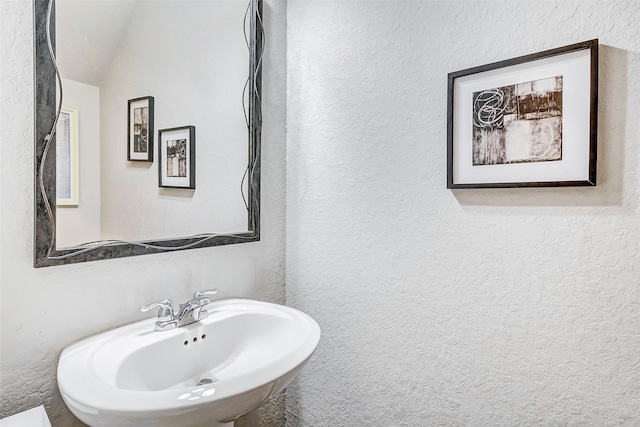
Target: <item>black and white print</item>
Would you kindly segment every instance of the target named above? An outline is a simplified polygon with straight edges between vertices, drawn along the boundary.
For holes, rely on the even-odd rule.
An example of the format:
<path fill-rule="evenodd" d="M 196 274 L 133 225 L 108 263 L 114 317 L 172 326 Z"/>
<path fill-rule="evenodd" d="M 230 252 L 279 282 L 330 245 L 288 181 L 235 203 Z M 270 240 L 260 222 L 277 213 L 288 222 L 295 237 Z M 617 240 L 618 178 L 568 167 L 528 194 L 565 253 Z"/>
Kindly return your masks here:
<path fill-rule="evenodd" d="M 171 140 L 167 141 L 166 154 L 167 152 L 167 177 L 187 177 L 187 139 L 180 139 L 178 140 Z"/>
<path fill-rule="evenodd" d="M 134 127 L 133 131 L 134 135 L 134 146 L 133 148 L 135 153 L 146 153 L 148 150 L 148 108 L 147 106 L 139 108 L 134 108 Z"/>
<path fill-rule="evenodd" d="M 563 75 L 474 92 L 472 99 L 473 104 L 472 159 L 473 166 L 531 162 L 541 162 L 562 160 L 562 123 Z"/>

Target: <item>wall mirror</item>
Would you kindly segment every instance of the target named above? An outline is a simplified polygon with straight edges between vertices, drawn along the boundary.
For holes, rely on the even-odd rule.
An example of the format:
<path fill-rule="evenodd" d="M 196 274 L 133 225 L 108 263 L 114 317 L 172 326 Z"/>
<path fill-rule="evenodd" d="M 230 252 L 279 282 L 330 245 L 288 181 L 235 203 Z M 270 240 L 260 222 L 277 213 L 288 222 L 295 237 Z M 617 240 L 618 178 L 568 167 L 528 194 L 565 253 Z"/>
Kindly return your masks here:
<path fill-rule="evenodd" d="M 39 267 L 256 241 L 260 239 L 261 64 L 264 47 L 261 0 L 34 0 L 35 80 L 35 199 L 34 267 Z"/>

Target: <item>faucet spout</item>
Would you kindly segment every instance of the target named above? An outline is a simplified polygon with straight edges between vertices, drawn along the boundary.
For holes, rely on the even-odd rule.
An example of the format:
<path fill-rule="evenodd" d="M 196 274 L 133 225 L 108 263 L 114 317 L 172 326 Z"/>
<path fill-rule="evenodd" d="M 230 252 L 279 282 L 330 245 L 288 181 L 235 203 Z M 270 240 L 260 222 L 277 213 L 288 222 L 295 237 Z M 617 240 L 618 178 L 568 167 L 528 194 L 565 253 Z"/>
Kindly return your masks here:
<path fill-rule="evenodd" d="M 189 300 L 184 304 L 180 304 L 178 312 L 176 316 L 177 320 L 179 321 L 184 318 L 187 313 L 191 310 L 192 310 L 192 304 L 193 300 Z"/>
<path fill-rule="evenodd" d="M 207 296 L 217 294 L 217 289 L 200 291 L 194 293 L 192 298 L 184 304 L 180 305 L 180 309 L 177 316 L 177 322 L 179 327 L 191 324 L 206 318 L 209 315 L 205 308 L 212 301 Z"/>
<path fill-rule="evenodd" d="M 179 327 L 188 325 L 194 323 L 200 319 L 196 316 L 199 312 L 201 308 L 197 300 L 193 299 L 181 305 L 179 311 L 177 315 L 177 326 Z"/>

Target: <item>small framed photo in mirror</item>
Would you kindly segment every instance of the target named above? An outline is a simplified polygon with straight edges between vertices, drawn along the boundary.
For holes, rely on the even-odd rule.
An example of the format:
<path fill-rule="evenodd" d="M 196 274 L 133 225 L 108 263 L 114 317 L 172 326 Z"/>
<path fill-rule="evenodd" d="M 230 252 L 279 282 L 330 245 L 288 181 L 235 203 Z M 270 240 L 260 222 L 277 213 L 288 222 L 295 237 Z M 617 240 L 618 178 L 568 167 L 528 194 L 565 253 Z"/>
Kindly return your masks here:
<path fill-rule="evenodd" d="M 178 188 L 195 189 L 195 126 L 185 126 L 174 128 L 159 130 L 158 135 L 158 144 L 159 160 L 158 164 L 159 176 L 159 186 L 169 188 Z"/>
<path fill-rule="evenodd" d="M 147 96 L 128 100 L 128 155 L 127 159 L 130 161 L 136 161 L 153 162 L 153 153 L 154 143 L 153 139 L 154 133 L 154 98 L 151 96 Z"/>

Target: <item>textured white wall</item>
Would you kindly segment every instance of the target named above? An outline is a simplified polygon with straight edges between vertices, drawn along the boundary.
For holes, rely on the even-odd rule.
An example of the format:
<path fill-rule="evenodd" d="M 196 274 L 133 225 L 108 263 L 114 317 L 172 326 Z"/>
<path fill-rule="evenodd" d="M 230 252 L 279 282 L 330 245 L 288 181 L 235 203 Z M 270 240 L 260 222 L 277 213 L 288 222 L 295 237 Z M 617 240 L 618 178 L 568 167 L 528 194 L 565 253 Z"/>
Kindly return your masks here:
<path fill-rule="evenodd" d="M 570 425 L 640 425 L 640 125 L 640 3 L 633 1 L 589 2 L 299 1 L 288 3 L 287 303 L 306 311 L 318 321 L 324 333 L 318 350 L 287 394 L 287 424 L 291 426 Z M 446 189 L 446 73 L 590 39 L 601 38 L 598 187 L 592 188 L 515 189 L 450 191 Z"/>
<path fill-rule="evenodd" d="M 267 40 L 269 53 L 264 64 L 264 110 L 262 188 L 265 195 L 262 200 L 262 242 L 254 243 L 38 269 L 32 268 L 33 208 L 33 23 L 31 2 L 27 0 L 1 0 L 0 5 L 0 96 L 0 154 L 1 200 L 0 237 L 0 418 L 44 403 L 54 426 L 80 425 L 66 408 L 59 396 L 55 381 L 57 360 L 64 347 L 93 333 L 147 317 L 137 309 L 142 304 L 168 297 L 176 303 L 189 297 L 196 289 L 218 287 L 221 297 L 239 296 L 284 303 L 284 185 L 286 73 L 285 62 L 286 3 L 276 0 L 265 3 L 265 20 L 270 29 Z M 237 425 L 277 425 L 282 422 L 282 398 L 276 405 L 246 419 Z"/>

